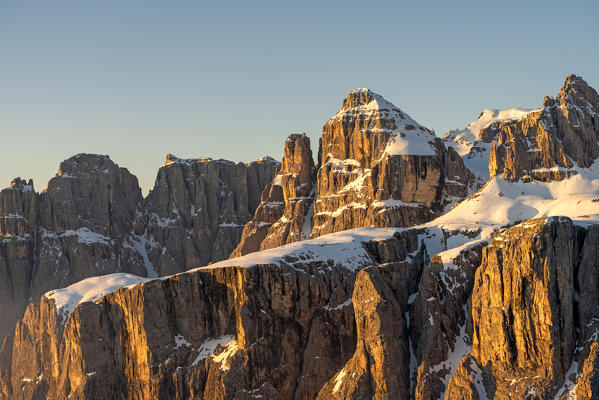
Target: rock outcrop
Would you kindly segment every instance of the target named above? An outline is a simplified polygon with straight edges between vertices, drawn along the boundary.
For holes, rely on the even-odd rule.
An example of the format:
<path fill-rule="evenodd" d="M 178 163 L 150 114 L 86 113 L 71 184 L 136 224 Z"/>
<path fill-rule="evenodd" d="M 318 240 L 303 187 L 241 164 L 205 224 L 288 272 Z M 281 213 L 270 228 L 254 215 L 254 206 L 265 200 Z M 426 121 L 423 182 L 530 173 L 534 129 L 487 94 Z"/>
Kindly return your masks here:
<path fill-rule="evenodd" d="M 0 320 L 5 334 L 0 346 L 0 399 L 78 398 L 329 399 L 367 398 L 458 399 L 599 399 L 599 223 L 597 174 L 591 166 L 599 156 L 598 95 L 581 78 L 570 76 L 556 99 L 546 98 L 542 110 L 511 110 L 480 116 L 475 141 L 466 145 L 463 131 L 445 139 L 461 144 L 457 151 L 379 96 L 364 88 L 350 93 L 341 111 L 324 126 L 316 170 L 306 135 L 292 135 L 286 140 L 282 165 L 267 157 L 249 164 L 207 159 L 180 159 L 170 155 L 160 169 L 153 191 L 143 200 L 135 177 L 105 156 L 81 154 L 65 161 L 44 192 L 35 193 L 32 182 L 16 179 L 0 195 Z M 476 189 L 482 175 L 470 173 L 460 154 L 473 154 L 478 146 L 494 179 L 445 216 L 413 229 L 408 226 L 430 220 Z M 563 184 L 532 182 L 564 179 L 579 174 Z M 536 217 L 559 214 L 573 207 L 568 217 Z"/>
<path fill-rule="evenodd" d="M 418 231 L 405 231 L 388 238 L 360 239 L 359 235 L 349 242 L 318 241 L 287 248 L 285 254 L 262 252 L 256 261 L 250 255 L 159 280 L 154 280 L 114 291 L 93 302 L 83 302 L 67 315 L 60 310 L 70 289 L 58 290 L 43 296 L 40 303 L 31 305 L 0 354 L 3 395 L 14 399 L 49 398 L 216 398 L 248 398 L 257 397 L 313 399 L 319 390 L 352 356 L 357 346 L 352 297 L 361 306 L 373 290 L 398 303 L 407 304 L 408 291 L 399 290 L 401 286 L 417 280 L 424 261 L 425 249 L 419 246 Z M 406 325 L 396 305 L 389 311 L 400 318 L 397 322 L 388 321 L 381 327 L 388 337 L 381 341 L 367 331 L 369 351 L 386 352 L 386 345 L 397 348 L 389 358 L 384 358 L 377 373 L 388 393 L 404 393 L 410 389 L 407 375 L 394 387 L 384 383 L 394 371 L 395 356 L 408 366 L 409 360 L 404 353 L 406 342 L 394 346 L 394 324 Z M 369 324 L 373 309 L 356 312 L 356 320 Z M 362 267 L 381 262 L 381 266 L 358 272 Z M 409 261 L 392 264 L 390 257 Z M 353 290 L 356 273 L 361 277 Z M 369 281 L 375 282 L 376 289 L 369 286 Z"/>
<path fill-rule="evenodd" d="M 144 269 L 141 257 L 123 246 L 126 237 L 132 228 L 137 205 L 142 199 L 137 179 L 124 168 L 120 168 L 106 156 L 79 154 L 62 162 L 57 176 L 52 179 L 45 190 L 38 194 L 33 189 L 33 183 L 17 179 L 12 182 L 10 187 L 0 192 L 0 236 L 0 269 L 5 278 L 1 283 L 3 296 L 0 315 L 6 316 L 0 322 L 0 334 L 4 335 L 12 330 L 17 319 L 21 317 L 28 302 L 53 288 L 64 287 L 87 277 L 125 271 L 143 275 Z"/>
<path fill-rule="evenodd" d="M 491 398 L 565 398 L 570 392 L 587 399 L 596 396 L 598 379 L 596 372 L 599 331 L 596 249 L 599 245 L 599 224 L 581 228 L 565 217 L 527 221 L 497 234 L 489 244 L 479 240 L 469 241 L 464 232 L 443 231 L 437 228 L 403 229 L 390 236 L 387 230 L 367 229 L 345 232 L 240 257 L 173 276 L 109 290 L 103 297 L 81 298 L 81 286 L 89 293 L 101 293 L 104 289 L 88 290 L 97 281 L 83 282 L 43 295 L 39 304 L 31 304 L 12 335 L 6 336 L 0 355 L 0 387 L 5 398 L 25 399 L 74 397 L 79 398 L 252 398 L 258 396 L 301 399 L 356 398 L 472 399 Z M 429 257 L 429 251 L 446 248 L 449 241 L 466 241 L 466 245 Z"/>
<path fill-rule="evenodd" d="M 577 168 L 589 168 L 599 155 L 599 94 L 581 78 L 574 75 L 569 75 L 556 98 L 549 97 L 545 98 L 541 109 L 530 113 L 523 119 L 491 124 L 480 133 L 486 143 L 495 140 L 489 157 L 489 170 L 491 177 L 500 175 L 510 181 L 537 179 L 541 181 L 561 180 L 575 173 Z"/>
<path fill-rule="evenodd" d="M 155 188 L 144 200 L 136 177 L 110 160 L 107 155 L 79 154 L 62 162 L 59 171 L 42 193 L 35 193 L 32 182 L 16 179 L 0 194 L 0 336 L 10 332 L 30 301 L 51 289 L 67 286 L 88 277 L 123 272 L 152 277 L 180 272 L 190 267 L 203 265 L 226 258 L 239 241 L 243 227 L 258 206 L 260 192 L 272 179 L 279 163 L 267 157 L 245 165 L 219 160 L 179 160 L 169 155 L 166 163 L 159 171 Z"/>
<path fill-rule="evenodd" d="M 232 252 L 231 257 L 235 257 L 257 251 L 276 247 L 307 238 L 311 232 L 316 172 L 312 155 L 309 138 L 304 134 L 292 134 L 286 139 L 283 158 L 280 169 L 271 183 L 266 186 L 262 195 L 262 201 L 256 210 L 253 218 L 244 228 L 242 237 L 237 248 Z"/>
<path fill-rule="evenodd" d="M 34 262 L 33 256 L 35 244 L 37 214 L 38 210 L 38 199 L 34 191 L 32 181 L 26 182 L 18 178 L 11 182 L 10 187 L 0 192 L 0 336 L 4 336 L 14 327 L 14 323 L 21 317 L 28 301 Z"/>
<path fill-rule="evenodd" d="M 150 265 L 160 276 L 181 272 L 191 267 L 204 265 L 227 258 L 240 241 L 244 226 L 255 213 L 260 194 L 272 180 L 280 164 L 271 158 L 264 158 L 248 164 L 206 158 L 196 159 L 180 159 L 168 154 L 166 162 L 159 170 L 155 185 L 145 201 L 131 240 L 132 245 L 141 246 L 146 253 Z"/>
<path fill-rule="evenodd" d="M 473 326 L 472 349 L 462 360 L 448 387 L 449 398 L 529 398 L 553 398 L 566 399 L 570 390 L 582 398 L 594 398 L 598 395 L 594 365 L 596 361 L 597 335 L 595 328 L 596 288 L 590 289 L 596 281 L 595 262 L 587 257 L 599 244 L 595 226 L 586 229 L 573 225 L 569 218 L 555 218 L 528 221 L 509 229 L 497 237 L 484 249 L 481 267 L 477 270 L 472 295 L 472 318 Z"/>
<path fill-rule="evenodd" d="M 402 111 L 368 89 L 359 89 L 351 92 L 344 101 L 342 109 L 324 125 L 319 157 L 319 167 L 317 179 L 317 196 L 314 208 L 314 225 L 310 237 L 315 237 L 328 233 L 364 226 L 389 227 L 412 226 L 432 219 L 442 213 L 446 204 L 466 196 L 473 177 L 464 165 L 459 155 L 451 148 L 447 150 L 440 139 L 435 136 L 433 131 L 420 125 Z"/>
<path fill-rule="evenodd" d="M 491 109 L 486 109 L 481 112 L 477 120 L 472 122 L 462 129 L 451 130 L 446 133 L 443 139 L 446 146 L 453 147 L 462 158 L 464 163 L 469 170 L 474 174 L 475 178 L 473 189 L 478 189 L 484 185 L 490 178 L 489 169 L 489 158 L 495 138 L 493 128 L 487 129 L 492 125 L 496 125 L 503 122 L 521 120 L 535 110 L 518 108 L 512 108 L 503 110 Z"/>

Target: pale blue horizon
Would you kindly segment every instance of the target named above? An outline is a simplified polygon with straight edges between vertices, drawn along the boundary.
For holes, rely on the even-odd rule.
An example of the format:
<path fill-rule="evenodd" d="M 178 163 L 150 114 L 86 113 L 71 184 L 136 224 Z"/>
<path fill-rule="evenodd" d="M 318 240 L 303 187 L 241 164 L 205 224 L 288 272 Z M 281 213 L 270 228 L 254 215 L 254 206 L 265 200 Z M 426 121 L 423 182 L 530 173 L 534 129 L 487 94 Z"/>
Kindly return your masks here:
<path fill-rule="evenodd" d="M 354 88 L 367 86 L 442 136 L 449 129 L 463 128 L 485 108 L 539 108 L 545 95 L 555 95 L 568 74 L 581 75 L 592 87 L 599 88 L 598 1 L 561 2 L 545 1 L 488 3 L 474 2 L 350 2 L 234 2 L 219 4 L 188 1 L 166 2 L 141 0 L 93 2 L 8 0 L 0 4 L 0 125 L 1 139 L 0 189 L 7 186 L 13 177 L 33 178 L 37 192 L 44 188 L 62 160 L 81 152 L 105 154 L 137 176 L 145 194 L 153 185 L 156 173 L 168 152 L 184 158 L 208 157 L 247 162 L 268 154 L 280 160 L 286 135 L 306 131 L 316 148 L 323 124 L 340 109 L 343 98 Z"/>

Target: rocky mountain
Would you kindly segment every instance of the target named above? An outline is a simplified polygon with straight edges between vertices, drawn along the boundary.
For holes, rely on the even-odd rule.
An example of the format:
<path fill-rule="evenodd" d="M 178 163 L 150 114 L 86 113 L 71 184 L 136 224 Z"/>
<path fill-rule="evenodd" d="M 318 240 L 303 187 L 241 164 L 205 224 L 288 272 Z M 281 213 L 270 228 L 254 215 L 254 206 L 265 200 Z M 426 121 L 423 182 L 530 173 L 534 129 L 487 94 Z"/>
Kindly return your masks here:
<path fill-rule="evenodd" d="M 259 205 L 252 220 L 245 225 L 242 237 L 236 249 L 231 254 L 231 258 L 257 251 L 276 247 L 289 243 L 305 239 L 310 235 L 312 224 L 313 206 L 315 194 L 314 190 L 316 173 L 309 138 L 304 134 L 292 134 L 286 140 L 281 167 L 272 181 L 265 188 Z"/>
<path fill-rule="evenodd" d="M 319 152 L 319 167 L 317 179 L 317 195 L 314 208 L 313 228 L 310 237 L 317 237 L 324 234 L 364 226 L 411 226 L 428 221 L 441 214 L 447 204 L 464 198 L 472 181 L 472 175 L 453 148 L 446 149 L 442 141 L 436 137 L 433 131 L 419 124 L 401 110 L 367 88 L 351 91 L 343 103 L 342 109 L 324 125 Z"/>
<path fill-rule="evenodd" d="M 442 141 L 379 96 L 364 88 L 350 93 L 341 111 L 324 126 L 318 166 L 314 165 L 307 135 L 289 135 L 281 165 L 267 158 L 246 165 L 205 159 L 183 160 L 168 155 L 152 191 L 145 199 L 123 196 L 114 186 L 130 178 L 111 164 L 79 160 L 60 175 L 84 177 L 115 192 L 123 210 L 114 214 L 109 202 L 94 198 L 98 213 L 79 200 L 58 197 L 63 193 L 35 193 L 31 182 L 16 180 L 0 194 L 3 272 L 16 290 L 34 282 L 14 273 L 19 266 L 36 265 L 41 228 L 71 246 L 67 240 L 93 237 L 88 246 L 98 246 L 98 234 L 121 255 L 119 268 L 46 292 L 31 302 L 0 348 L 0 399 L 78 398 L 271 399 L 598 399 L 599 289 L 597 252 L 599 248 L 599 182 L 597 120 L 597 93 L 580 78 L 571 75 L 556 98 L 546 98 L 541 110 L 486 111 L 464 130 L 453 131 Z M 84 200 L 89 184 L 57 181 Z M 47 206 L 49 199 L 73 201 L 72 207 Z M 76 250 L 68 258 L 72 270 L 78 266 Z M 107 168 L 111 177 L 95 177 Z M 486 176 L 480 172 L 483 161 L 487 166 Z"/>
<path fill-rule="evenodd" d="M 495 138 L 492 134 L 488 134 L 483 137 L 481 135 L 485 128 L 497 123 L 505 121 L 518 120 L 523 118 L 534 110 L 518 108 L 513 109 L 495 110 L 487 109 L 482 111 L 477 120 L 469 124 L 463 129 L 452 130 L 446 133 L 443 139 L 446 145 L 453 147 L 456 151 L 463 159 L 465 166 L 475 175 L 475 189 L 479 188 L 488 181 L 490 177 L 488 164 L 490 152 Z M 493 132 L 490 129 L 488 133 Z"/>
<path fill-rule="evenodd" d="M 165 164 L 159 170 L 155 185 L 145 200 L 137 219 L 134 233 L 130 237 L 130 246 L 140 248 L 142 254 L 146 253 L 148 267 L 161 276 L 181 272 L 192 266 L 199 266 L 226 259 L 239 243 L 245 225 L 256 211 L 260 196 L 265 187 L 270 184 L 280 164 L 269 156 L 247 164 L 206 158 L 196 159 L 181 159 L 168 154 Z"/>
<path fill-rule="evenodd" d="M 309 138 L 304 135 L 290 135 L 286 141 L 282 167 L 275 179 L 265 192 L 253 220 L 246 225 L 241 243 L 230 257 L 234 257 L 333 232 L 361 227 L 406 227 L 428 221 L 441 214 L 445 207 L 466 197 L 472 188 L 474 177 L 453 148 L 446 148 L 441 140 L 435 136 L 433 131 L 420 125 L 398 108 L 368 89 L 358 89 L 351 92 L 343 102 L 342 109 L 324 125 L 319 151 L 318 171 L 314 166 Z"/>
<path fill-rule="evenodd" d="M 243 227 L 253 213 L 259 200 L 259 193 L 271 180 L 279 164 L 268 157 L 248 164 L 208 160 L 179 160 L 170 155 L 158 172 L 155 187 L 144 200 L 136 177 L 110 160 L 108 156 L 80 154 L 63 161 L 58 172 L 42 193 L 35 193 L 32 183 L 16 178 L 8 188 L 0 192 L 0 323 L 0 334 L 10 333 L 29 302 L 51 289 L 67 286 L 88 277 L 123 272 L 152 277 L 180 272 L 192 265 L 203 265 L 226 258 L 239 241 Z"/>
<path fill-rule="evenodd" d="M 459 149 L 467 167 L 479 177 L 479 182 L 483 183 L 495 175 L 500 175 L 511 181 L 536 179 L 543 181 L 560 180 L 576 172 L 575 167 L 586 168 L 591 166 L 599 154 L 597 139 L 599 135 L 599 95 L 581 77 L 569 75 L 556 97 L 545 97 L 541 108 L 536 110 L 513 109 L 507 110 L 485 110 L 476 122 L 469 125 L 466 129 L 448 132 L 444 139 L 447 144 Z"/>

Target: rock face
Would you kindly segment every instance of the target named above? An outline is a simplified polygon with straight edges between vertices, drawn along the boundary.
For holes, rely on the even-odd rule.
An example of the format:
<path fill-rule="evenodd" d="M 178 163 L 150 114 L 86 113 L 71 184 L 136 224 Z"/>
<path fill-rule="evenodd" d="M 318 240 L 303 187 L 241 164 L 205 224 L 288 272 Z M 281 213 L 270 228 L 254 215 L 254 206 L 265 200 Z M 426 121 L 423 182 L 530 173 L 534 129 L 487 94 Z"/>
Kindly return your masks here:
<path fill-rule="evenodd" d="M 5 317 L 0 324 L 0 333 L 4 335 L 12 330 L 17 319 L 21 317 L 28 302 L 53 288 L 67 286 L 86 277 L 124 271 L 140 274 L 145 273 L 140 257 L 123 246 L 126 236 L 132 228 L 137 205 L 142 198 L 137 179 L 125 169 L 119 167 L 106 156 L 79 154 L 61 163 L 59 172 L 49 183 L 47 189 L 40 194 L 34 193 L 32 181 L 26 183 L 18 178 L 11 183 L 10 187 L 0 192 L 0 241 L 0 269 L 4 277 L 1 284 L 3 297 L 0 312 Z"/>
<path fill-rule="evenodd" d="M 314 224 L 310 238 L 328 233 L 363 226 L 410 226 L 430 220 L 441 214 L 446 204 L 467 195 L 472 176 L 457 153 L 452 149 L 447 150 L 440 139 L 430 130 L 420 125 L 402 111 L 368 89 L 359 89 L 351 92 L 344 101 L 342 109 L 324 125 L 321 142 L 316 201 L 314 208 Z"/>
<path fill-rule="evenodd" d="M 104 156 L 79 155 L 65 161 L 44 192 L 36 194 L 31 181 L 15 180 L 0 195 L 0 320 L 6 333 L 0 347 L 0 399 L 95 398 L 312 399 L 586 399 L 599 398 L 599 235 L 596 176 L 590 167 L 599 155 L 596 92 L 575 76 L 570 76 L 556 99 L 545 99 L 543 108 L 483 114 L 471 127 L 477 139 L 466 146 L 464 132 L 449 135 L 447 140 L 462 144 L 457 152 L 378 95 L 364 88 L 350 93 L 341 111 L 324 126 L 317 171 L 306 135 L 288 136 L 281 165 L 267 158 L 243 165 L 221 160 L 167 158 L 148 197 L 142 199 L 136 178 Z M 416 228 L 388 229 L 427 221 L 476 188 L 482 175 L 471 175 L 459 154 L 472 154 L 479 147 L 495 179 L 445 216 Z M 565 196 L 546 196 L 541 192 L 560 185 L 529 181 L 563 179 L 574 172 Z M 584 215 L 575 218 L 553 217 L 514 222 L 522 215 L 552 215 L 571 206 Z M 87 276 L 96 276 L 41 295 L 48 288 L 65 286 Z M 206 267 L 184 270 L 223 259 Z M 31 296 L 41 299 L 26 306 Z"/>
<path fill-rule="evenodd" d="M 449 398 L 524 398 L 531 395 L 535 398 L 566 398 L 570 390 L 581 398 L 595 398 L 598 394 L 596 373 L 592 366 L 596 363 L 597 335 L 595 328 L 596 288 L 590 289 L 596 281 L 595 260 L 591 261 L 587 256 L 598 247 L 595 225 L 586 230 L 573 225 L 569 218 L 557 218 L 532 220 L 507 230 L 485 248 L 481 267 L 477 270 L 472 297 L 472 317 L 473 325 L 472 348 L 452 378 L 448 390 Z"/>
<path fill-rule="evenodd" d="M 481 112 L 477 120 L 469 124 L 463 129 L 450 130 L 445 135 L 443 139 L 447 147 L 453 147 L 462 158 L 465 165 L 475 175 L 475 181 L 474 188 L 477 189 L 483 186 L 490 178 L 489 169 L 489 157 L 494 143 L 496 130 L 494 128 L 488 129 L 491 125 L 496 125 L 500 123 L 508 121 L 521 120 L 535 110 L 518 108 L 502 109 L 486 109 Z"/>
<path fill-rule="evenodd" d="M 53 288 L 64 287 L 88 277 L 119 272 L 129 272 L 141 276 L 155 276 L 181 272 L 187 268 L 226 258 L 239 241 L 243 226 L 254 212 L 261 190 L 271 181 L 278 164 L 275 160 L 266 158 L 247 164 L 207 160 L 179 160 L 171 156 L 159 171 L 155 187 L 146 200 L 142 198 L 136 177 L 110 160 L 108 156 L 80 154 L 63 161 L 56 176 L 50 180 L 46 189 L 39 194 L 34 191 L 32 183 L 17 178 L 0 195 L 0 336 L 13 331 L 14 323 L 22 316 L 28 302 Z"/>
<path fill-rule="evenodd" d="M 307 238 L 311 232 L 312 224 L 313 204 L 315 195 L 314 191 L 316 172 L 313 161 L 309 138 L 304 134 L 294 134 L 287 137 L 281 167 L 272 181 L 265 187 L 260 204 L 257 208 L 253 218 L 244 228 L 241 240 L 237 248 L 232 252 L 231 257 L 235 257 L 257 251 L 275 247 Z"/>
<path fill-rule="evenodd" d="M 356 349 L 351 359 L 323 386 L 318 395 L 318 399 L 336 399 L 359 398 L 377 399 L 408 398 L 410 394 L 410 344 L 405 315 L 407 308 L 407 289 L 396 294 L 393 289 L 398 290 L 398 281 L 411 282 L 418 276 L 409 276 L 416 272 L 408 262 L 386 264 L 366 268 L 357 274 L 352 295 L 357 332 Z"/>
<path fill-rule="evenodd" d="M 571 74 L 566 80 L 558 95 L 554 98 L 546 97 L 541 109 L 530 113 L 523 119 L 492 124 L 481 132 L 482 139 L 487 142 L 495 140 L 489 157 L 489 171 L 491 176 L 500 175 L 511 181 L 536 179 L 542 181 L 561 180 L 575 173 L 575 167 L 588 168 L 599 155 L 599 94 L 581 78 Z"/>
<path fill-rule="evenodd" d="M 248 164 L 204 158 L 200 159 L 180 159 L 168 154 L 166 162 L 159 170 L 154 188 L 145 200 L 142 213 L 137 222 L 132 240 L 132 246 L 141 246 L 146 253 L 149 263 L 159 276 L 181 272 L 193 266 L 200 266 L 227 258 L 240 241 L 244 226 L 255 213 L 261 191 L 272 181 L 275 172 L 279 167 L 279 163 L 267 157 Z"/>
<path fill-rule="evenodd" d="M 399 230 L 391 236 L 387 230 L 366 229 L 341 233 L 244 256 L 162 279 L 110 290 L 108 294 L 79 304 L 64 300 L 65 293 L 77 292 L 69 288 L 46 293 L 38 304 L 31 304 L 13 333 L 6 337 L 0 354 L 0 387 L 6 399 L 56 398 L 249 398 L 264 396 L 279 399 L 382 398 L 446 399 L 566 398 L 572 392 L 583 398 L 594 398 L 598 392 L 597 364 L 599 321 L 596 249 L 599 245 L 599 226 L 579 227 L 566 218 L 530 220 L 496 234 L 491 243 L 469 240 L 465 232 L 444 231 L 435 227 Z M 460 239 L 468 245 L 445 251 L 449 242 Z M 441 251 L 431 259 L 431 251 Z"/>
<path fill-rule="evenodd" d="M 427 221 L 441 214 L 446 206 L 467 196 L 473 187 L 474 176 L 465 166 L 459 154 L 451 147 L 446 149 L 441 140 L 431 130 L 420 125 L 399 109 L 368 89 L 359 89 L 351 92 L 343 102 L 343 108 L 324 125 L 319 152 L 319 169 L 315 172 L 308 136 L 302 135 L 290 135 L 286 142 L 281 170 L 262 195 L 262 201 L 253 218 L 246 226 L 240 244 L 230 256 L 234 257 L 329 233 L 361 227 L 407 227 Z"/>
<path fill-rule="evenodd" d="M 405 305 L 410 291 L 397 290 L 404 284 L 416 281 L 424 260 L 424 248 L 419 249 L 418 231 L 406 231 L 385 239 L 368 240 L 363 244 L 358 240 L 336 244 L 326 241 L 288 248 L 286 255 L 270 257 L 262 251 L 258 264 L 246 256 L 220 264 L 114 291 L 95 301 L 82 303 L 64 319 L 58 318 L 57 297 L 52 293 L 43 297 L 39 305 L 31 304 L 1 353 L 4 396 L 15 399 L 48 398 L 240 398 L 258 397 L 313 399 L 319 390 L 346 363 L 357 357 L 356 333 L 352 305 L 352 289 L 357 278 L 353 300 L 363 305 L 366 296 L 379 292 L 386 298 Z M 381 341 L 373 334 L 368 340 L 368 351 L 385 352 L 388 345 L 395 349 L 373 372 L 381 382 L 380 393 L 407 393 L 409 386 L 408 374 L 392 385 L 385 383 L 394 372 L 396 358 L 407 366 L 409 362 L 404 353 L 406 342 L 398 346 L 394 345 L 395 328 L 406 324 L 395 303 L 388 311 L 401 319 L 382 323 L 381 332 L 389 336 Z M 360 340 L 365 333 L 360 327 L 376 315 L 365 309 L 356 313 Z M 389 265 L 390 257 L 411 260 Z M 380 263 L 380 267 L 372 267 L 355 275 L 361 267 Z M 368 385 L 361 385 L 357 392 L 366 394 Z M 322 256 L 318 249 L 333 257 Z M 381 302 L 376 308 L 385 307 Z"/>
<path fill-rule="evenodd" d="M 34 262 L 33 257 L 33 250 L 35 246 L 35 224 L 37 220 L 38 205 L 32 181 L 26 182 L 18 178 L 11 183 L 9 188 L 0 191 L 0 305 L 0 336 L 3 336 L 11 331 L 16 321 L 21 317 L 29 298 L 29 291 Z"/>

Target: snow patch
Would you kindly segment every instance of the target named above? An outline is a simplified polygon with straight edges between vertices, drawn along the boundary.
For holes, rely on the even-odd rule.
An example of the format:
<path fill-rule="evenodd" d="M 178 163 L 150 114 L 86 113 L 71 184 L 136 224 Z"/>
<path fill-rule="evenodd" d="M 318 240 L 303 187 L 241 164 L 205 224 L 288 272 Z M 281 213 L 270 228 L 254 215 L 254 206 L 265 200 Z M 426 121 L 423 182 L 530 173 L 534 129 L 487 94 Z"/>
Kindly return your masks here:
<path fill-rule="evenodd" d="M 235 355 L 235 354 L 239 349 L 236 340 L 231 340 L 225 345 L 223 350 L 219 354 L 211 356 L 215 362 L 221 364 L 220 369 L 223 371 L 228 371 L 230 368 L 230 358 Z"/>
<path fill-rule="evenodd" d="M 226 335 L 218 338 L 211 338 L 207 339 L 199 346 L 198 351 L 198 355 L 191 365 L 192 367 L 196 365 L 201 361 L 212 355 L 219 347 L 226 346 L 230 343 L 236 341 L 235 336 L 230 335 Z"/>
<path fill-rule="evenodd" d="M 101 234 L 92 231 L 85 227 L 83 227 L 76 230 L 67 230 L 59 235 L 61 237 L 65 237 L 76 236 L 79 243 L 88 244 L 94 244 L 111 245 L 111 240 L 107 237 Z"/>
<path fill-rule="evenodd" d="M 119 289 L 144 282 L 149 279 L 126 273 L 116 273 L 107 275 L 88 278 L 62 289 L 56 289 L 46 293 L 44 297 L 54 300 L 57 314 L 61 315 L 66 319 L 77 306 L 82 303 L 95 301 L 104 295 L 115 291 Z"/>

